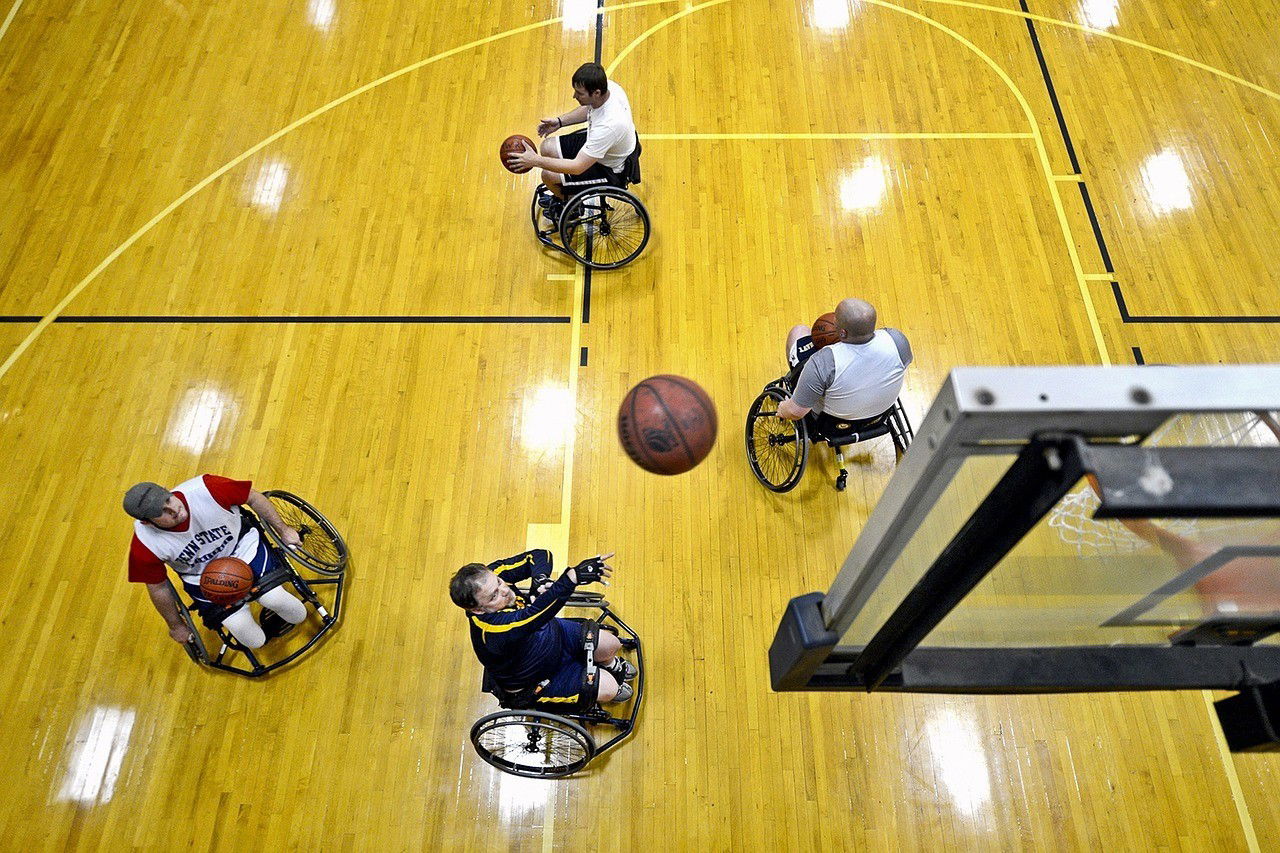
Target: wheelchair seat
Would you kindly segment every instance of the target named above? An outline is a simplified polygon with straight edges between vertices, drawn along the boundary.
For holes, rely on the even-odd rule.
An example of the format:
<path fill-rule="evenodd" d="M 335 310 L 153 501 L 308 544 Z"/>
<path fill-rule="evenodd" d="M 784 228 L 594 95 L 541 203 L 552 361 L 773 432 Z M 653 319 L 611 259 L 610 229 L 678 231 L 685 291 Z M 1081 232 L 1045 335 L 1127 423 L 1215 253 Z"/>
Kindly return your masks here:
<path fill-rule="evenodd" d="M 857 420 L 850 420 L 838 418 L 825 414 L 807 416 L 811 440 L 824 442 L 833 447 L 843 447 L 889 434 L 891 430 L 890 418 L 897 405 L 895 401 L 895 405 L 875 417 Z"/>
<path fill-rule="evenodd" d="M 636 145 L 632 152 L 626 157 L 621 174 L 624 182 L 623 189 L 632 184 L 638 184 L 642 182 L 640 164 L 640 156 L 642 152 L 642 146 L 637 132 L 636 139 Z"/>

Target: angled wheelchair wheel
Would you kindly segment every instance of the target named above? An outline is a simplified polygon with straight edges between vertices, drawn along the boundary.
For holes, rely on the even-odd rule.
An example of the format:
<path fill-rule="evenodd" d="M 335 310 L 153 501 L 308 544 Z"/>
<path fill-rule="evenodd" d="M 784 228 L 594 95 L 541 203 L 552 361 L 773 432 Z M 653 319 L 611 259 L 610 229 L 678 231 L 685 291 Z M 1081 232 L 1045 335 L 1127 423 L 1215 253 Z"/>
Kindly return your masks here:
<path fill-rule="evenodd" d="M 473 725 L 470 735 L 473 746 L 484 761 L 500 770 L 518 776 L 534 778 L 557 778 L 569 775 L 584 767 L 596 753 L 595 742 L 585 728 L 572 720 L 545 712 L 533 710 L 505 710 L 482 717 Z"/>
<path fill-rule="evenodd" d="M 559 229 L 563 248 L 580 263 L 598 270 L 616 269 L 635 259 L 644 250 L 650 235 L 650 220 L 646 209 L 634 195 L 620 188 L 606 186 L 581 192 L 567 202 L 560 218 Z"/>
<path fill-rule="evenodd" d="M 748 460 L 757 479 L 770 490 L 777 492 L 788 492 L 799 483 L 805 468 L 808 453 L 807 428 L 803 420 L 792 421 L 777 414 L 779 404 L 788 397 L 782 389 L 772 386 L 765 389 L 750 406 L 746 422 L 746 448 Z"/>
<path fill-rule="evenodd" d="M 345 569 L 349 554 L 346 544 L 340 534 L 324 516 L 304 499 L 285 491 L 276 490 L 264 492 L 285 523 L 298 531 L 302 541 L 298 548 L 287 548 L 269 524 L 263 523 L 262 528 L 274 544 L 284 549 L 294 558 L 308 568 L 325 575 L 340 575 Z"/>

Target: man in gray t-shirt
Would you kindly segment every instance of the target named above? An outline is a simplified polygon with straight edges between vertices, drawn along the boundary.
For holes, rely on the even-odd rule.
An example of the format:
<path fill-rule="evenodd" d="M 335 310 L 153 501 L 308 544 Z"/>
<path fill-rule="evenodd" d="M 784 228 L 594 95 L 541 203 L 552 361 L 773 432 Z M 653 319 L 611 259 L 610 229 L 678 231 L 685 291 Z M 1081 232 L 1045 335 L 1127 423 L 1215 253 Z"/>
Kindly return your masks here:
<path fill-rule="evenodd" d="M 864 300 L 851 298 L 840 301 L 835 313 L 840 340 L 816 352 L 805 361 L 791 397 L 779 405 L 778 414 L 791 420 L 797 420 L 812 412 L 844 420 L 862 420 L 876 417 L 891 407 L 900 393 L 906 368 L 914 358 L 905 334 L 896 329 L 876 329 L 876 313 L 874 307 Z M 787 355 L 793 365 L 797 363 L 796 352 L 803 336 L 810 334 L 808 327 L 798 326 L 792 329 L 788 338 Z"/>

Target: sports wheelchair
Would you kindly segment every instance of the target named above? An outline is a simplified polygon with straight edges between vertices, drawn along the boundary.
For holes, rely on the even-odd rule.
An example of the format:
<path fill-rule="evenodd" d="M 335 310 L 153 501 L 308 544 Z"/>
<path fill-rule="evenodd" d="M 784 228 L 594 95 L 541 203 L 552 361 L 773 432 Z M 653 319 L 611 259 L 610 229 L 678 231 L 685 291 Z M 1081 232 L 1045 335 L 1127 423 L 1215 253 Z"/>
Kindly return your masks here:
<path fill-rule="evenodd" d="M 884 413 L 864 420 L 847 421 L 812 413 L 795 422 L 777 414 L 779 404 L 790 397 L 799 373 L 798 368 L 766 385 L 752 404 L 747 415 L 745 436 L 747 457 L 754 474 L 766 488 L 778 493 L 790 491 L 799 483 L 807 463 L 809 442 L 824 442 L 833 448 L 839 472 L 834 486 L 839 491 L 846 490 L 848 477 L 843 450 L 850 445 L 885 435 L 890 436 L 895 449 L 895 460 L 900 460 L 913 439 L 913 430 L 899 399 Z"/>
<path fill-rule="evenodd" d="M 202 619 L 221 643 L 217 654 L 212 656 L 197 624 L 198 606 L 191 600 L 179 608 L 193 638 L 183 645 L 189 657 L 198 664 L 248 677 L 259 677 L 290 663 L 312 649 L 321 639 L 338 625 L 349 553 L 343 538 L 328 520 L 308 502 L 286 491 L 265 491 L 264 495 L 269 499 L 285 523 L 298 531 L 302 543 L 295 547 L 286 546 L 272 527 L 262 523 L 248 507 L 241 506 L 244 522 L 258 528 L 274 558 L 275 568 L 261 577 L 242 599 L 221 608 Z M 225 618 L 246 604 L 254 602 L 267 592 L 285 583 L 289 584 L 320 618 L 320 627 L 306 642 L 278 660 L 265 664 L 258 653 L 240 644 L 221 623 Z M 334 585 L 331 614 L 312 588 L 318 585 Z M 165 578 L 176 597 L 179 591 L 170 579 Z M 303 579 L 300 569 L 319 576 Z"/>
<path fill-rule="evenodd" d="M 641 146 L 637 135 L 635 150 L 627 158 L 622 172 L 623 186 L 604 185 L 583 189 L 562 202 L 543 183 L 536 186 L 531 205 L 531 217 L 535 235 L 543 245 L 569 255 L 581 264 L 596 270 L 618 269 L 638 257 L 648 243 L 651 228 L 649 214 L 639 199 L 624 187 L 641 182 L 639 161 Z"/>
<path fill-rule="evenodd" d="M 584 768 L 591 760 L 618 744 L 633 731 L 642 705 L 645 679 L 642 651 L 639 636 L 610 609 L 609 603 L 598 593 L 575 592 L 566 603 L 567 607 L 599 611 L 595 619 L 576 619 L 612 629 L 619 639 L 624 650 L 632 650 L 638 674 L 632 683 L 634 688 L 629 716 L 616 718 L 593 700 L 581 703 L 576 709 L 553 713 L 527 706 L 531 703 L 500 689 L 486 670 L 481 689 L 496 696 L 503 710 L 482 717 L 471 728 L 470 739 L 479 756 L 488 764 L 507 773 L 528 778 L 558 778 L 570 775 Z M 595 645 L 588 630 L 585 652 L 587 669 L 584 686 L 594 689 L 598 669 L 593 659 Z M 608 727 L 613 735 L 599 746 L 588 727 Z"/>

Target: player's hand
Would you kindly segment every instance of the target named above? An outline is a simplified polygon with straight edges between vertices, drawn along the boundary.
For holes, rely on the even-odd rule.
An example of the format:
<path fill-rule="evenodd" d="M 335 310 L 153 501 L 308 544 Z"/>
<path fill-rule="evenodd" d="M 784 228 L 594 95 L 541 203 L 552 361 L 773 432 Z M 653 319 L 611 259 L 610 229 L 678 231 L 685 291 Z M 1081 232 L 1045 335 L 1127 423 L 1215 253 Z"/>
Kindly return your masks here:
<path fill-rule="evenodd" d="M 185 644 L 189 642 L 193 639 L 192 631 L 184 624 L 170 626 L 169 633 L 172 639 L 181 644 Z"/>
<path fill-rule="evenodd" d="M 540 137 L 545 137 L 554 132 L 562 127 L 557 116 L 550 118 L 544 118 L 539 121 L 537 132 Z"/>
<path fill-rule="evenodd" d="M 277 531 L 280 538 L 285 545 L 291 548 L 295 548 L 301 545 L 301 538 L 296 529 L 286 525 L 282 525 Z"/>
<path fill-rule="evenodd" d="M 546 592 L 554 583 L 550 577 L 543 577 L 535 582 L 531 589 L 532 594 L 535 598 Z"/>
<path fill-rule="evenodd" d="M 582 561 L 570 570 L 573 574 L 575 585 L 585 585 L 598 582 L 608 586 L 608 579 L 612 574 L 612 567 L 606 562 L 617 552 L 612 552 L 606 555 L 601 555 Z"/>
<path fill-rule="evenodd" d="M 526 143 L 522 143 L 524 149 L 518 152 L 509 153 L 506 157 L 507 164 L 511 167 L 522 167 L 525 171 L 533 168 L 537 165 L 536 160 L 539 156 L 537 151 Z"/>

